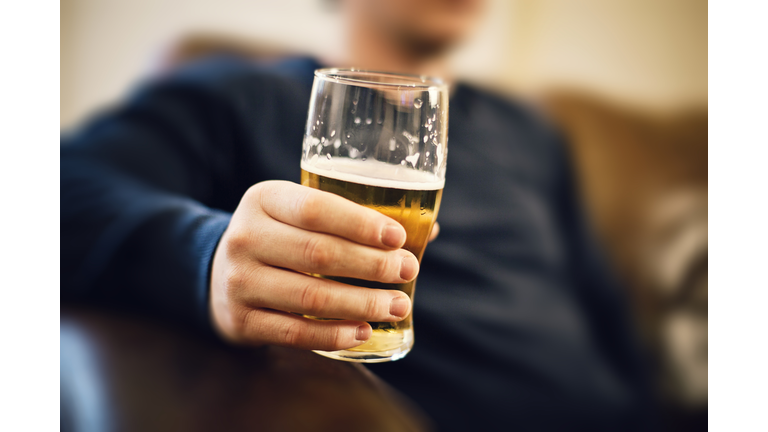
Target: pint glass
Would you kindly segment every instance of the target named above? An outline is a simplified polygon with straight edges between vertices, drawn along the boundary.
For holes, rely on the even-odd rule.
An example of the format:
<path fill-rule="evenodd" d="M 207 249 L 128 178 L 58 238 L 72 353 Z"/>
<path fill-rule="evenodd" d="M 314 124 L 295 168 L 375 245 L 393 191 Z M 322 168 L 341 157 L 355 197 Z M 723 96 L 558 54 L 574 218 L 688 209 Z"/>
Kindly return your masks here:
<path fill-rule="evenodd" d="M 333 193 L 380 212 L 399 222 L 406 229 L 407 239 L 403 247 L 413 253 L 420 262 L 439 210 L 445 178 L 447 149 L 448 86 L 440 80 L 428 77 L 346 69 L 321 69 L 316 71 L 310 103 L 301 161 L 301 184 Z M 369 322 L 373 330 L 372 335 L 366 343 L 351 349 L 331 352 L 315 351 L 321 355 L 342 360 L 361 362 L 382 362 L 400 359 L 410 351 L 415 340 L 412 313 L 401 322 Z M 378 289 L 395 289 L 405 292 L 413 302 L 416 281 L 400 284 L 391 284 L 322 275 L 316 275 L 352 285 Z"/>

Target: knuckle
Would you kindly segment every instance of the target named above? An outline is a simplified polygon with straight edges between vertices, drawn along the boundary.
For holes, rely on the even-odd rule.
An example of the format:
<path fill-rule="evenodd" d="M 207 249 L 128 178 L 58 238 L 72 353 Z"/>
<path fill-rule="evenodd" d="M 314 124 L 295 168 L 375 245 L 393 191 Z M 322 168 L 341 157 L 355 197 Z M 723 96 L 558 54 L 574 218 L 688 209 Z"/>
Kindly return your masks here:
<path fill-rule="evenodd" d="M 243 338 L 248 333 L 248 329 L 253 323 L 255 317 L 254 313 L 255 311 L 251 309 L 238 308 L 237 310 L 233 311 L 233 316 L 230 325 L 230 329 L 235 338 L 239 340 Z"/>
<path fill-rule="evenodd" d="M 255 293 L 261 291 L 260 288 L 267 277 L 268 267 L 264 266 L 239 263 L 233 265 L 225 272 L 222 284 L 223 292 L 226 299 L 233 304 L 241 304 L 248 292 Z"/>
<path fill-rule="evenodd" d="M 302 339 L 302 331 L 301 327 L 300 322 L 296 321 L 291 321 L 284 326 L 282 330 L 280 340 L 285 344 L 289 346 L 298 346 Z"/>
<path fill-rule="evenodd" d="M 230 299 L 234 299 L 241 288 L 244 284 L 244 275 L 240 268 L 236 266 L 231 266 L 227 271 L 224 278 L 223 283 L 223 288 L 226 298 Z"/>
<path fill-rule="evenodd" d="M 368 243 L 378 243 L 378 235 L 377 231 L 373 225 L 367 219 L 363 218 L 354 218 L 351 222 L 353 226 L 352 231 L 358 240 L 360 239 Z"/>
<path fill-rule="evenodd" d="M 366 298 L 364 308 L 364 312 L 367 317 L 375 317 L 379 316 L 379 304 L 378 297 L 375 292 L 371 292 Z"/>
<path fill-rule="evenodd" d="M 297 202 L 297 214 L 301 225 L 311 228 L 319 226 L 323 216 L 322 201 L 317 194 L 308 192 Z"/>
<path fill-rule="evenodd" d="M 330 245 L 323 241 L 321 237 L 313 235 L 304 243 L 304 253 L 305 261 L 310 268 L 316 270 L 322 270 L 327 268 L 332 264 L 334 257 L 334 253 Z"/>
<path fill-rule="evenodd" d="M 233 234 L 227 237 L 226 246 L 226 250 L 229 255 L 235 256 L 243 254 L 249 249 L 249 241 L 248 237 L 241 234 Z"/>
<path fill-rule="evenodd" d="M 304 312 L 312 315 L 319 314 L 324 310 L 328 302 L 328 295 L 326 291 L 318 288 L 311 284 L 307 284 L 300 290 L 299 297 L 299 304 Z"/>
<path fill-rule="evenodd" d="M 330 331 L 328 343 L 330 347 L 329 349 L 335 350 L 343 348 L 344 336 L 342 330 L 339 326 L 333 326 L 328 330 Z"/>
<path fill-rule="evenodd" d="M 391 274 L 392 268 L 391 261 L 388 254 L 383 254 L 379 257 L 373 261 L 374 267 L 373 269 L 376 280 L 383 281 L 391 279 Z"/>
<path fill-rule="evenodd" d="M 285 192 L 285 185 L 280 181 L 271 180 L 262 182 L 255 185 L 254 195 L 254 199 L 260 209 L 268 214 L 273 214 L 276 209 L 281 206 L 282 201 L 281 197 Z"/>
<path fill-rule="evenodd" d="M 254 200 L 257 202 L 259 202 L 261 194 L 264 188 L 270 186 L 266 184 L 268 182 L 260 182 L 262 183 L 257 183 L 249 187 L 243 196 L 250 200 Z"/>

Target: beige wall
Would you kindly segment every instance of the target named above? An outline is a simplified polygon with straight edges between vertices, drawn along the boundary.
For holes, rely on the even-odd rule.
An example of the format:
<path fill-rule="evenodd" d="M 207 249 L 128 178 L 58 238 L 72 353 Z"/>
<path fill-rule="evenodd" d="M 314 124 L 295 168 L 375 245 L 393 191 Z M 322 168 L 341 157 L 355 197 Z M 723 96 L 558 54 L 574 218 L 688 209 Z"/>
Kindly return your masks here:
<path fill-rule="evenodd" d="M 305 0 L 220 0 L 212 1 L 190 0 L 62 0 L 61 7 L 61 73 L 62 87 L 61 120 L 62 127 L 72 125 L 96 108 L 118 99 L 149 67 L 164 45 L 182 33 L 192 30 L 208 30 L 286 44 L 290 46 L 305 46 L 313 53 L 323 46 L 337 47 L 338 31 L 321 29 L 338 29 L 338 17 L 321 10 L 321 1 Z"/>
<path fill-rule="evenodd" d="M 707 2 L 699 0 L 490 0 L 490 14 L 477 35 L 456 54 L 454 62 L 461 75 L 505 90 L 524 91 L 563 86 L 580 88 L 632 103 L 658 107 L 707 104 Z M 341 53 L 343 36 L 340 16 L 326 10 L 322 0 L 210 0 L 62 0 L 61 7 L 61 126 L 66 128 L 78 123 L 96 109 L 119 99 L 151 65 L 165 43 L 190 30 L 210 30 L 271 42 L 321 55 L 333 55 Z"/>
<path fill-rule="evenodd" d="M 707 104 L 708 64 L 707 45 L 708 29 L 706 0 L 525 0 L 516 2 L 520 10 L 512 19 L 513 25 L 517 29 L 513 43 L 517 56 L 508 56 L 504 69 L 509 72 L 507 84 L 513 87 L 532 89 L 556 86 L 584 88 L 612 97 L 643 105 L 669 107 Z"/>

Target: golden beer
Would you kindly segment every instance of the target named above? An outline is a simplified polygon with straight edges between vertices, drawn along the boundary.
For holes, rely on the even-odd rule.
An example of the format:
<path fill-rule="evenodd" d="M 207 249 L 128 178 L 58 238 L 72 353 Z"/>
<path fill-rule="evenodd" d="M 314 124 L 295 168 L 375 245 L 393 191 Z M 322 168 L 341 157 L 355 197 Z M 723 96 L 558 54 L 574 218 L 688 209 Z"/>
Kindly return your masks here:
<path fill-rule="evenodd" d="M 436 180 L 433 174 L 376 161 L 364 161 L 348 159 L 337 159 L 332 162 L 301 163 L 301 184 L 307 186 L 339 195 L 361 205 L 374 209 L 400 223 L 405 229 L 407 237 L 403 248 L 413 253 L 420 263 L 439 209 L 444 181 Z M 369 322 L 373 330 L 371 338 L 365 343 L 352 349 L 330 353 L 318 353 L 336 358 L 341 357 L 348 360 L 375 361 L 379 358 L 383 361 L 399 359 L 409 351 L 413 343 L 412 313 L 401 322 Z M 321 276 L 351 285 L 380 289 L 395 289 L 405 292 L 413 302 L 416 281 L 400 284 L 388 284 L 349 278 Z"/>

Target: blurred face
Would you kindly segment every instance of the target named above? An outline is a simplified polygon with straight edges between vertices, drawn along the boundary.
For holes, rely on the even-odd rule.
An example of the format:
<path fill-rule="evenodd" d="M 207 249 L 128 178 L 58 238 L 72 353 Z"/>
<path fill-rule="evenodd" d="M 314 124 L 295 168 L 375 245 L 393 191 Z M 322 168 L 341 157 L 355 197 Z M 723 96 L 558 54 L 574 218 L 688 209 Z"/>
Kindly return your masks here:
<path fill-rule="evenodd" d="M 425 55 L 438 53 L 447 49 L 464 39 L 473 29 L 484 8 L 485 0 L 348 0 L 347 5 L 351 19 L 361 20 L 368 25 L 374 26 L 377 32 L 382 32 L 385 36 L 410 49 Z"/>

